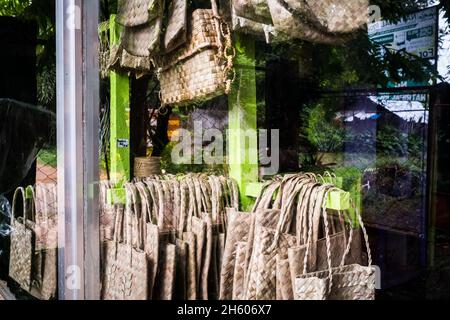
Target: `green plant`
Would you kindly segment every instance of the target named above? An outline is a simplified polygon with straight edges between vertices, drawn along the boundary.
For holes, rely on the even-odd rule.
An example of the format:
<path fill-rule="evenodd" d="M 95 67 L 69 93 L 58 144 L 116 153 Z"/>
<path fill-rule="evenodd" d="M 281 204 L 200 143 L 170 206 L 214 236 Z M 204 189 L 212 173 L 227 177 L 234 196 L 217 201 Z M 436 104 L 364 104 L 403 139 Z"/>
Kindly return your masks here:
<path fill-rule="evenodd" d="M 307 139 L 318 152 L 337 152 L 341 150 L 345 139 L 345 128 L 340 125 L 335 119 L 337 114 L 330 108 L 325 107 L 322 103 L 320 103 L 313 106 L 308 107 L 305 112 L 306 116 L 304 120 L 306 120 L 306 124 L 304 128 L 305 135 Z"/>

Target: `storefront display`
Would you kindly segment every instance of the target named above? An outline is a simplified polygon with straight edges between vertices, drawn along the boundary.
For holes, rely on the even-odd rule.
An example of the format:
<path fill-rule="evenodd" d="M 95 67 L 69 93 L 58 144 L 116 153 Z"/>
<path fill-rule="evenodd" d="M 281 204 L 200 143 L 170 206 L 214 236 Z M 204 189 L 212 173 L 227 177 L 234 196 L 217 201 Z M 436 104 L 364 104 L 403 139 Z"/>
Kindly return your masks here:
<path fill-rule="evenodd" d="M 364 300 L 437 297 L 442 294 L 434 286 L 438 274 L 446 274 L 450 241 L 442 147 L 448 130 L 444 120 L 448 91 L 445 76 L 436 72 L 439 54 L 424 58 L 419 39 L 426 38 L 428 47 L 448 40 L 444 31 L 436 35 L 440 23 L 448 29 L 448 9 L 443 0 L 431 6 L 423 1 L 253 0 L 60 0 L 42 0 L 41 6 L 26 0 L 0 6 L 0 40 L 5 71 L 17 70 L 15 82 L 23 81 L 23 90 L 10 85 L 8 75 L 0 77 L 0 177 L 0 300 L 168 300 L 239 301 Z M 419 29 L 408 23 L 408 30 L 396 27 L 417 19 Z M 382 24 L 392 33 L 382 34 Z M 25 71 L 23 62 L 34 66 Z"/>

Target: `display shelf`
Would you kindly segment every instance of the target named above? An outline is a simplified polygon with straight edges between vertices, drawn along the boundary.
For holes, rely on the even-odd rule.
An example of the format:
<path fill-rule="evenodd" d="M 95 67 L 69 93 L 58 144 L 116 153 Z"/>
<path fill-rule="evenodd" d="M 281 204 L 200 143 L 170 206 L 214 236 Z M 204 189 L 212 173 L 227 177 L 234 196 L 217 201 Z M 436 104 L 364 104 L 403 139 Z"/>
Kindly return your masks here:
<path fill-rule="evenodd" d="M 339 191 L 334 191 L 330 192 L 328 197 L 327 204 L 327 209 L 339 211 L 344 211 L 350 209 L 350 193 L 341 190 Z M 264 183 L 249 183 L 246 188 L 246 196 L 249 197 L 254 198 L 258 197 L 262 190 Z"/>

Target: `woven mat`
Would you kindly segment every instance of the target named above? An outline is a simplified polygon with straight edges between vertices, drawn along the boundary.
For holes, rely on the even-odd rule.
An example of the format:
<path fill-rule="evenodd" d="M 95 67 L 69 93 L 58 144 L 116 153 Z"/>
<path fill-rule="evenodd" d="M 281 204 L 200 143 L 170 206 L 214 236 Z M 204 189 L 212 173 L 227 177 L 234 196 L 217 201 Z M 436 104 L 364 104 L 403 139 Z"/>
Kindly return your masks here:
<path fill-rule="evenodd" d="M 6 283 L 6 282 L 0 280 L 0 300 L 16 300 L 16 298 L 14 296 L 10 291 Z"/>

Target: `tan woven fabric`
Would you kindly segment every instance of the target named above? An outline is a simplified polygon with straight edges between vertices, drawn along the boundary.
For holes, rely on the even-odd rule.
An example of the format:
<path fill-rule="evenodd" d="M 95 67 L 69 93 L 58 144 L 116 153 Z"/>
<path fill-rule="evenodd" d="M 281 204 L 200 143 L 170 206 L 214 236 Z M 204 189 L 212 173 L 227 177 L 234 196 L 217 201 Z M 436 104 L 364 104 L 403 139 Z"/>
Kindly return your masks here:
<path fill-rule="evenodd" d="M 306 23 L 304 19 L 294 17 L 292 13 L 282 5 L 282 0 L 267 0 L 275 29 L 277 32 L 277 40 L 291 39 L 296 38 L 313 42 L 331 44 L 337 44 L 345 42 L 348 38 L 339 34 L 333 34 L 326 32 L 322 25 L 314 19 L 315 24 Z M 311 14 L 303 10 L 299 10 L 302 14 L 303 17 L 311 17 Z M 296 4 L 303 5 L 304 1 L 297 1 Z M 317 24 L 321 28 L 317 29 Z M 290 4 L 294 3 L 293 0 Z"/>
<path fill-rule="evenodd" d="M 128 53 L 134 56 L 141 57 L 149 57 L 151 53 L 155 52 L 159 50 L 160 37 L 162 24 L 162 19 L 158 18 L 152 22 L 144 25 L 130 28 L 131 27 L 125 27 L 122 36 L 121 41 L 124 48 Z"/>
<path fill-rule="evenodd" d="M 208 213 L 202 213 L 202 219 L 206 225 L 205 236 L 205 254 L 202 263 L 203 265 L 201 273 L 201 283 L 200 283 L 202 295 L 204 298 L 206 294 L 208 299 L 210 298 L 209 293 L 210 295 L 209 284 L 210 272 L 213 256 L 212 258 L 213 252 L 213 229 L 211 217 Z"/>
<path fill-rule="evenodd" d="M 245 287 L 246 292 L 245 297 L 246 300 L 255 300 L 257 296 L 257 289 L 259 277 L 258 273 L 260 262 L 264 257 L 261 257 L 267 252 L 265 252 L 272 243 L 273 241 L 270 230 L 275 228 L 277 226 L 281 213 L 279 210 L 262 210 L 256 213 L 255 228 L 255 235 L 253 241 L 253 246 L 250 260 L 247 271 Z"/>
<path fill-rule="evenodd" d="M 307 12 L 314 14 L 317 19 L 324 27 L 327 31 L 332 32 L 347 33 L 355 30 L 367 23 L 369 2 L 368 0 L 354 0 L 350 1 L 334 0 L 323 0 L 319 1 L 315 0 L 308 0 L 306 1 L 308 8 Z M 297 1 L 289 0 L 284 0 L 290 5 L 295 8 Z"/>
<path fill-rule="evenodd" d="M 324 271 L 308 274 L 297 278 L 295 284 L 295 300 L 375 300 L 375 268 L 371 267 L 364 267 L 360 265 L 347 265 L 347 266 L 335 268 L 332 271 L 333 279 L 331 291 L 328 291 L 329 285 L 329 271 Z"/>
<path fill-rule="evenodd" d="M 31 287 L 33 244 L 33 230 L 27 226 L 27 207 L 25 197 L 25 190 L 20 187 L 14 193 L 12 205 L 11 228 L 10 252 L 9 275 L 14 280 L 25 290 L 30 291 Z M 19 217 L 19 212 L 17 212 L 17 202 L 21 196 L 22 200 L 22 212 Z"/>
<path fill-rule="evenodd" d="M 232 64 L 233 54 L 227 56 L 228 52 L 231 48 L 231 40 L 229 32 L 225 27 L 219 28 L 219 23 L 214 16 L 213 10 L 203 9 L 198 9 L 193 12 L 187 38 L 186 44 L 175 51 L 167 55 L 159 62 L 160 68 L 159 78 L 161 86 L 161 100 L 163 105 L 175 104 L 180 105 L 192 103 L 198 101 L 203 101 L 229 92 L 232 80 L 229 75 L 232 70 Z M 222 34 L 226 31 L 224 35 L 225 41 L 222 40 Z"/>
<path fill-rule="evenodd" d="M 186 42 L 187 32 L 187 0 L 173 0 L 170 5 L 169 12 L 168 26 L 167 26 L 164 38 L 164 45 L 166 53 L 170 52 L 177 48 Z"/>
<path fill-rule="evenodd" d="M 35 202 L 36 211 L 35 240 L 35 252 L 33 258 L 34 267 L 32 277 L 32 285 L 30 293 L 37 298 L 43 300 L 49 300 L 56 297 L 57 283 L 57 230 L 58 226 L 57 197 L 57 191 L 56 184 L 38 184 L 35 188 L 35 199 L 31 200 Z"/>
<path fill-rule="evenodd" d="M 245 260 L 248 242 L 237 242 L 236 247 L 235 262 L 233 275 L 232 296 L 232 300 L 243 300 L 245 292 L 244 290 L 245 280 Z M 221 288 L 223 291 L 222 285 Z"/>
<path fill-rule="evenodd" d="M 293 287 L 291 277 L 289 262 L 289 259 L 283 259 L 282 255 L 277 255 L 276 258 L 276 300 L 294 300 Z"/>
<path fill-rule="evenodd" d="M 156 0 L 119 0 L 118 5 L 118 10 L 116 20 L 119 23 L 125 26 L 132 27 L 141 25 L 146 23 L 154 19 L 157 15 L 157 7 L 160 1 Z"/>
<path fill-rule="evenodd" d="M 157 286 L 155 300 L 172 300 L 174 293 L 175 276 L 176 268 L 176 245 L 170 244 L 166 244 L 162 246 L 162 250 L 160 254 L 159 267 L 160 272 L 157 278 Z"/>
<path fill-rule="evenodd" d="M 197 274 L 196 249 L 196 243 L 195 234 L 191 232 L 185 232 L 183 235 L 183 240 L 188 244 L 187 261 L 187 300 L 197 300 Z"/>
<path fill-rule="evenodd" d="M 237 15 L 262 24 L 269 25 L 272 23 L 272 19 L 268 5 L 267 0 L 232 0 L 232 5 L 235 10 Z"/>
<path fill-rule="evenodd" d="M 231 299 L 233 295 L 234 272 L 237 267 L 236 265 L 237 243 L 242 242 L 247 243 L 249 234 L 247 234 L 253 222 L 254 216 L 252 213 L 242 212 L 238 212 L 233 209 L 228 209 L 228 217 L 229 225 L 221 270 L 220 289 L 220 299 L 225 300 Z M 240 254 L 244 256 L 243 260 L 241 256 L 240 264 L 245 264 L 245 252 Z M 245 265 L 238 266 L 243 270 L 245 270 Z M 242 246 L 241 244 L 241 250 L 246 250 Z"/>
<path fill-rule="evenodd" d="M 124 243 L 119 243 L 118 238 L 120 217 L 117 214 L 114 240 L 105 242 L 105 270 L 104 274 L 102 298 L 105 300 L 147 300 L 149 291 L 148 288 L 148 268 L 147 255 L 144 251 L 140 249 L 142 236 L 141 232 L 139 211 L 140 207 L 137 203 L 137 194 L 135 188 L 132 184 L 126 184 L 127 201 L 124 225 Z"/>
<path fill-rule="evenodd" d="M 176 241 L 176 274 L 175 291 L 174 298 L 178 300 L 187 300 L 187 264 L 188 246 L 186 242 L 178 239 Z"/>
<path fill-rule="evenodd" d="M 191 227 L 192 231 L 195 236 L 196 244 L 196 269 L 197 273 L 196 277 L 197 281 L 196 285 L 197 291 L 197 295 L 198 299 L 207 300 L 208 296 L 207 291 L 205 293 L 201 288 L 202 274 L 204 255 L 205 249 L 206 227 L 206 222 L 201 219 L 202 218 L 192 217 Z"/>
<path fill-rule="evenodd" d="M 361 217 L 357 211 L 357 216 L 362 232 L 363 232 L 366 245 L 368 258 L 368 267 L 364 267 L 356 264 L 344 266 L 346 259 L 352 247 L 353 233 L 351 232 L 345 251 L 342 257 L 340 266 L 336 268 L 332 268 L 331 247 L 331 242 L 329 236 L 328 220 L 324 203 L 322 212 L 325 231 L 326 247 L 326 254 L 328 262 L 328 270 L 310 273 L 306 273 L 307 269 L 307 261 L 311 244 L 310 240 L 308 241 L 307 248 L 305 255 L 303 275 L 295 279 L 295 289 L 294 291 L 295 299 L 300 300 L 373 300 L 375 297 L 375 268 L 372 267 L 371 251 L 366 230 Z"/>

